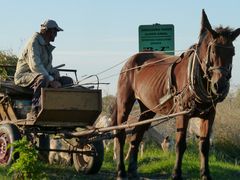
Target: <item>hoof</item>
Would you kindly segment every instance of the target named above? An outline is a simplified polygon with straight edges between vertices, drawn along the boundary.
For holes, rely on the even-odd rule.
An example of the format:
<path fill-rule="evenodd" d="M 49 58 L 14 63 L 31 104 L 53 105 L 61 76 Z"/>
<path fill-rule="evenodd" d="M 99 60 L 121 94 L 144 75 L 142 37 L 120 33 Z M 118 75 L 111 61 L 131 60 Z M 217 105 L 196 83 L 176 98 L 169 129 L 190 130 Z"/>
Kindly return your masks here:
<path fill-rule="evenodd" d="M 172 180 L 182 180 L 182 176 L 175 174 L 174 173 L 171 177 Z"/>
<path fill-rule="evenodd" d="M 200 171 L 200 179 L 203 180 L 212 180 L 211 175 L 210 177 L 210 173 L 208 169 L 207 170 L 203 169 L 201 170 Z"/>
<path fill-rule="evenodd" d="M 211 176 L 209 175 L 203 175 L 201 178 L 201 180 L 212 180 Z"/>
<path fill-rule="evenodd" d="M 119 171 L 116 179 L 119 180 L 128 180 L 126 172 Z"/>
<path fill-rule="evenodd" d="M 128 178 L 126 177 L 117 177 L 116 180 L 128 180 Z"/>
<path fill-rule="evenodd" d="M 131 180 L 140 180 L 141 178 L 137 172 L 133 172 L 135 173 L 128 173 L 128 179 Z"/>

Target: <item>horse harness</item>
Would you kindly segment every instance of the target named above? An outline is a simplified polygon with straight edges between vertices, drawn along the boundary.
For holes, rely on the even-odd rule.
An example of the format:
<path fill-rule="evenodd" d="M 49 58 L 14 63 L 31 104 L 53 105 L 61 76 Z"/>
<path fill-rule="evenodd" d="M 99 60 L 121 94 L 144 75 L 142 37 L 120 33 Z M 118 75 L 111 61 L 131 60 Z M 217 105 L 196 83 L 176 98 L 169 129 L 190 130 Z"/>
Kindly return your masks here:
<path fill-rule="evenodd" d="M 161 105 L 165 104 L 169 99 L 174 99 L 174 104 L 178 104 L 181 110 L 184 110 L 183 103 L 183 98 L 185 94 L 187 89 L 189 89 L 193 97 L 191 102 L 190 102 L 192 110 L 197 110 L 204 113 L 210 111 L 213 107 L 216 102 L 218 102 L 222 95 L 225 99 L 228 92 L 228 88 L 226 88 L 225 92 L 221 95 L 217 94 L 213 94 L 212 90 L 210 88 L 211 79 L 210 74 L 213 71 L 219 71 L 224 74 L 231 75 L 231 66 L 227 67 L 229 68 L 223 67 L 211 66 L 211 62 L 212 46 L 214 45 L 223 48 L 235 48 L 233 47 L 227 47 L 215 44 L 215 40 L 209 43 L 207 50 L 207 55 L 205 60 L 202 64 L 197 53 L 198 49 L 197 48 L 197 44 L 187 52 L 181 54 L 179 58 L 170 65 L 167 72 L 168 80 L 167 94 L 160 98 L 159 103 Z M 189 56 L 188 61 L 188 82 L 184 88 L 180 91 L 176 91 L 176 87 L 173 85 L 172 78 L 173 71 L 175 66 L 180 62 L 181 62 L 184 56 Z M 209 108 L 205 109 L 200 109 L 196 107 L 196 103 L 201 104 L 206 103 L 213 104 Z M 207 85 L 203 83 L 202 79 L 206 79 Z M 201 69 L 203 72 L 203 74 L 200 73 Z M 205 67 L 202 66 L 205 65 Z"/>

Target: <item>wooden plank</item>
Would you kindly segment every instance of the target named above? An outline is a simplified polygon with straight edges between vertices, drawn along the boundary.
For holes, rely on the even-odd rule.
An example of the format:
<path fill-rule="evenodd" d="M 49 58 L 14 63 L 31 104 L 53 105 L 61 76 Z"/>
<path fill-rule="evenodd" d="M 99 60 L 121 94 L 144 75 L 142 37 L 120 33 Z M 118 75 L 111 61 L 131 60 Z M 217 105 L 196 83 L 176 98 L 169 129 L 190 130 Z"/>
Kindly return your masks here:
<path fill-rule="evenodd" d="M 0 104 L 0 108 L 1 120 L 15 120 L 17 119 L 12 107 L 10 103 L 8 102 Z"/>

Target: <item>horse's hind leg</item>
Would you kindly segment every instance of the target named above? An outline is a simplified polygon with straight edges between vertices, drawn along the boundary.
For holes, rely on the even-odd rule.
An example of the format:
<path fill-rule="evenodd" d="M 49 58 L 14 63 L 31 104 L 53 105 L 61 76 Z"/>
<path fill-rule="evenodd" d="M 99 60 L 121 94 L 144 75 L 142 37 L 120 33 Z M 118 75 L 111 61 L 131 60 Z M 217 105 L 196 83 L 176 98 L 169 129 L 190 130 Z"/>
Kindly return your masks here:
<path fill-rule="evenodd" d="M 174 168 L 173 172 L 172 179 L 176 179 L 177 180 L 182 179 L 182 173 L 181 169 L 183 156 L 187 146 L 186 143 L 186 138 L 187 128 L 189 120 L 188 118 L 184 118 L 184 116 L 179 116 L 177 117 L 176 118 L 176 126 L 177 130 L 176 135 L 176 159 Z"/>
<path fill-rule="evenodd" d="M 138 179 L 139 177 L 139 176 L 137 172 L 137 161 L 139 148 L 139 144 L 140 144 L 143 138 L 144 133 L 148 128 L 150 126 L 150 122 L 149 124 L 138 126 L 135 127 L 133 131 L 133 135 L 131 141 L 131 147 L 129 159 L 128 175 L 130 179 L 131 178 Z M 142 113 L 148 110 L 140 101 L 139 103 L 141 111 L 142 115 L 141 113 L 139 120 L 140 121 L 152 118 L 155 116 L 155 113 L 151 111 L 149 111 L 145 113 Z"/>
<path fill-rule="evenodd" d="M 117 124 L 119 125 L 126 121 L 128 118 L 130 112 L 135 101 L 134 93 L 132 91 L 132 94 L 130 89 L 129 91 L 126 89 L 121 89 L 122 91 L 117 92 L 122 95 L 120 96 L 119 94 L 117 101 Z M 126 136 L 125 130 L 123 129 L 124 130 L 119 130 L 117 133 L 116 142 L 117 168 L 117 173 L 118 179 L 122 179 L 126 177 L 126 172 L 124 162 L 124 147 Z"/>

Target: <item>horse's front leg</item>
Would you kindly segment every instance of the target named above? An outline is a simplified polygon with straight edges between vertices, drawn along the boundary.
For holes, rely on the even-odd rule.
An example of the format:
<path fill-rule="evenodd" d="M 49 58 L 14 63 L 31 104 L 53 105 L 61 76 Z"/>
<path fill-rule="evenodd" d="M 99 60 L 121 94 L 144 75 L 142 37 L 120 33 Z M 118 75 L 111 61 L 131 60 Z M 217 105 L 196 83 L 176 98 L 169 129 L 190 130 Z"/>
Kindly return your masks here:
<path fill-rule="evenodd" d="M 146 124 L 144 125 L 138 126 L 134 128 L 133 132 L 134 132 L 132 137 L 131 140 L 131 148 L 129 158 L 128 175 L 129 178 L 136 179 L 140 179 L 140 178 L 137 171 L 138 165 L 138 158 L 139 146 L 143 138 L 145 131 L 149 128 L 150 124 Z M 139 121 L 143 121 L 144 120 L 153 118 L 155 115 L 156 114 L 152 112 L 148 112 L 141 115 Z M 140 103 L 141 112 L 143 112 L 147 109 L 146 108 L 140 101 L 139 105 Z"/>
<path fill-rule="evenodd" d="M 183 156 L 187 146 L 186 143 L 186 136 L 187 128 L 189 120 L 188 118 L 184 118 L 183 116 L 178 116 L 180 117 L 176 117 L 176 126 L 177 130 L 176 135 L 176 159 L 173 172 L 172 179 L 177 180 L 183 179 L 182 178 L 182 162 Z"/>
<path fill-rule="evenodd" d="M 143 137 L 145 130 L 149 127 L 145 125 L 143 126 L 139 126 L 134 129 L 134 133 L 132 137 L 131 138 L 130 150 L 129 157 L 128 176 L 131 179 L 138 179 L 140 178 L 137 171 L 138 167 L 138 158 L 139 146 L 143 138 Z"/>
<path fill-rule="evenodd" d="M 210 115 L 211 116 L 207 119 L 201 119 L 200 126 L 200 134 L 199 149 L 201 161 L 200 171 L 200 175 L 203 180 L 209 180 L 211 179 L 209 167 L 209 155 L 210 141 L 210 137 L 212 126 L 214 120 L 215 112 L 211 112 Z"/>
<path fill-rule="evenodd" d="M 115 144 L 116 146 L 116 152 L 117 168 L 117 179 L 123 179 L 127 178 L 127 176 L 124 163 L 124 146 L 125 142 L 126 134 L 124 130 L 120 130 L 122 131 L 119 131 L 118 136 L 116 138 L 114 143 L 117 143 Z"/>

